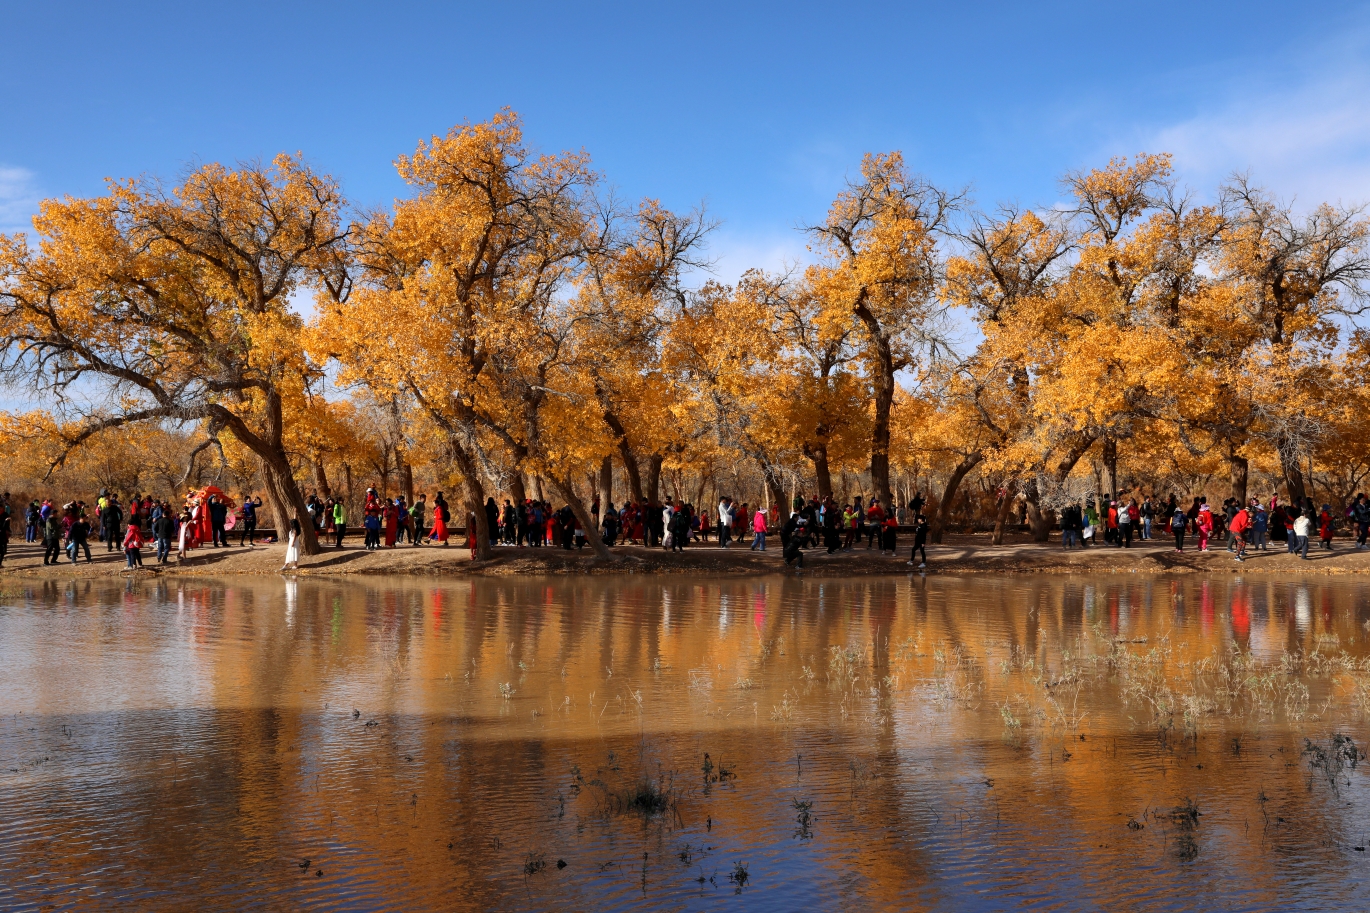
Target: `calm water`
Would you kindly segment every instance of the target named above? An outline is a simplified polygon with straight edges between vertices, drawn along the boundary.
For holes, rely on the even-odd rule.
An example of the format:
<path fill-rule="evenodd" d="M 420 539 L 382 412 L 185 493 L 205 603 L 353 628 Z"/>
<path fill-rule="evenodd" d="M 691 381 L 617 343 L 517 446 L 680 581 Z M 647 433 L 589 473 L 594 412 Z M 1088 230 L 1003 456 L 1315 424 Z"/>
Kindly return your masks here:
<path fill-rule="evenodd" d="M 0 601 L 0 908 L 9 909 L 825 909 L 1363 910 L 1370 895 L 1370 793 L 1359 753 L 1370 739 L 1370 591 L 1360 585 L 1199 579 L 913 577 L 853 580 L 584 580 L 109 583 L 10 585 Z"/>

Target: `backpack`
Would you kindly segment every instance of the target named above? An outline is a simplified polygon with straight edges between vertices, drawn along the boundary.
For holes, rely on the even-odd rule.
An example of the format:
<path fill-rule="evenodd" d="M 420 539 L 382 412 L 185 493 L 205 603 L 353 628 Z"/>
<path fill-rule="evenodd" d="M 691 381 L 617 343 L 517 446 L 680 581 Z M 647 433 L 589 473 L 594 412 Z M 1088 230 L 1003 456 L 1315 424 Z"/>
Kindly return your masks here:
<path fill-rule="evenodd" d="M 1177 510 L 1173 516 L 1170 524 L 1173 532 L 1177 532 L 1181 531 L 1185 528 L 1187 521 L 1186 515 L 1181 511 Z"/>

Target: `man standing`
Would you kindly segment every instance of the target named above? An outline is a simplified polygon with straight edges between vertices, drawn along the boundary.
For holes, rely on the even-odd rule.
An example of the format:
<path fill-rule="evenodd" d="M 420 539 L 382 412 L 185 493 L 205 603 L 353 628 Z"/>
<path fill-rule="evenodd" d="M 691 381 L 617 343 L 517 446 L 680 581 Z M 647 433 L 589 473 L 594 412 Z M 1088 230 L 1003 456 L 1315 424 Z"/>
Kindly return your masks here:
<path fill-rule="evenodd" d="M 1358 493 L 1352 508 L 1352 516 L 1357 525 L 1357 535 L 1356 546 L 1357 550 L 1363 550 L 1367 548 L 1367 537 L 1370 533 L 1370 501 L 1364 493 Z"/>
<path fill-rule="evenodd" d="M 262 504 L 260 498 L 255 499 L 249 494 L 245 494 L 242 507 L 243 521 L 243 529 L 240 535 L 240 548 L 246 540 L 248 547 L 255 547 L 255 532 L 257 525 L 257 510 Z"/>
<path fill-rule="evenodd" d="M 1248 543 L 1248 531 L 1251 525 L 1251 519 L 1248 510 L 1234 501 L 1238 509 L 1232 516 L 1228 525 L 1229 533 L 1234 542 L 1235 558 L 1239 562 L 1244 561 L 1245 553 Z"/>
<path fill-rule="evenodd" d="M 420 493 L 416 501 L 410 510 L 410 514 L 413 525 L 413 539 L 412 544 L 416 546 L 424 543 L 425 531 L 426 494 Z"/>
<path fill-rule="evenodd" d="M 107 551 L 112 551 L 121 547 L 120 531 L 122 527 L 123 514 L 116 497 L 107 497 L 104 508 L 100 512 L 100 517 L 102 537 L 107 546 Z"/>
<path fill-rule="evenodd" d="M 225 527 L 227 515 L 227 506 L 216 496 L 210 496 L 208 509 L 211 523 L 212 538 L 214 547 L 227 547 Z"/>
<path fill-rule="evenodd" d="M 343 502 L 340 498 L 335 504 L 333 510 L 333 516 L 335 532 L 335 548 L 342 548 L 343 544 L 343 540 L 346 533 L 347 512 Z"/>
<path fill-rule="evenodd" d="M 731 540 L 731 533 L 733 522 L 732 499 L 724 495 L 718 506 L 718 516 L 719 548 L 728 548 Z"/>
<path fill-rule="evenodd" d="M 158 510 L 156 518 L 153 522 L 152 532 L 156 543 L 157 564 L 163 564 L 169 563 L 170 543 L 175 531 L 175 524 L 168 510 L 164 507 Z"/>

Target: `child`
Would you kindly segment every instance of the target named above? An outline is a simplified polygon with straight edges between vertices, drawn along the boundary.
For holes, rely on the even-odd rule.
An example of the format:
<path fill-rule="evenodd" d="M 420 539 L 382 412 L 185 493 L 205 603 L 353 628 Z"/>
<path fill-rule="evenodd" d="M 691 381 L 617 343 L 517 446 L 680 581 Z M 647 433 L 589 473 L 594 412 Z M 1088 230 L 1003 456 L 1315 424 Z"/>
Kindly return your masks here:
<path fill-rule="evenodd" d="M 365 535 L 365 550 L 373 550 L 379 548 L 381 522 L 379 514 L 374 510 L 368 510 L 364 519 Z"/>
<path fill-rule="evenodd" d="M 142 568 L 141 555 L 141 549 L 144 542 L 138 521 L 135 517 L 129 522 L 123 544 L 126 555 L 126 569 Z"/>
<path fill-rule="evenodd" d="M 925 568 L 927 558 L 925 546 L 929 530 L 929 525 L 926 518 L 920 515 L 915 518 L 915 538 L 910 560 L 906 563 L 912 565 L 918 560 L 918 568 Z"/>

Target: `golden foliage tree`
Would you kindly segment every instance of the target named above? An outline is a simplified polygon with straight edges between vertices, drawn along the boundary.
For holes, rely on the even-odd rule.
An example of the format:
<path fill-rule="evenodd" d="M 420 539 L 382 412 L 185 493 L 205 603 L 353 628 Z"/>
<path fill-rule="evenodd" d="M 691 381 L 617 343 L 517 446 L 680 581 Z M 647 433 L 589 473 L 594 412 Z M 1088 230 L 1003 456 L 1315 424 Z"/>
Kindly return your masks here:
<path fill-rule="evenodd" d="M 238 439 L 258 459 L 266 494 L 278 518 L 307 516 L 285 446 L 285 399 L 301 391 L 309 368 L 299 342 L 301 321 L 287 302 L 314 276 L 338 291 L 336 266 L 348 232 L 341 222 L 342 197 L 332 179 L 314 172 L 297 157 L 279 156 L 268 166 L 203 166 L 170 191 L 149 179 L 114 183 L 103 198 L 46 200 L 34 222 L 40 242 L 34 250 L 23 235 L 0 238 L 0 325 L 9 376 L 20 376 L 72 408 L 74 391 L 101 391 L 106 407 L 86 413 L 67 443 L 71 447 L 104 430 L 140 422 L 201 421 Z M 307 554 L 319 550 L 310 524 L 306 522 L 303 546 Z"/>

